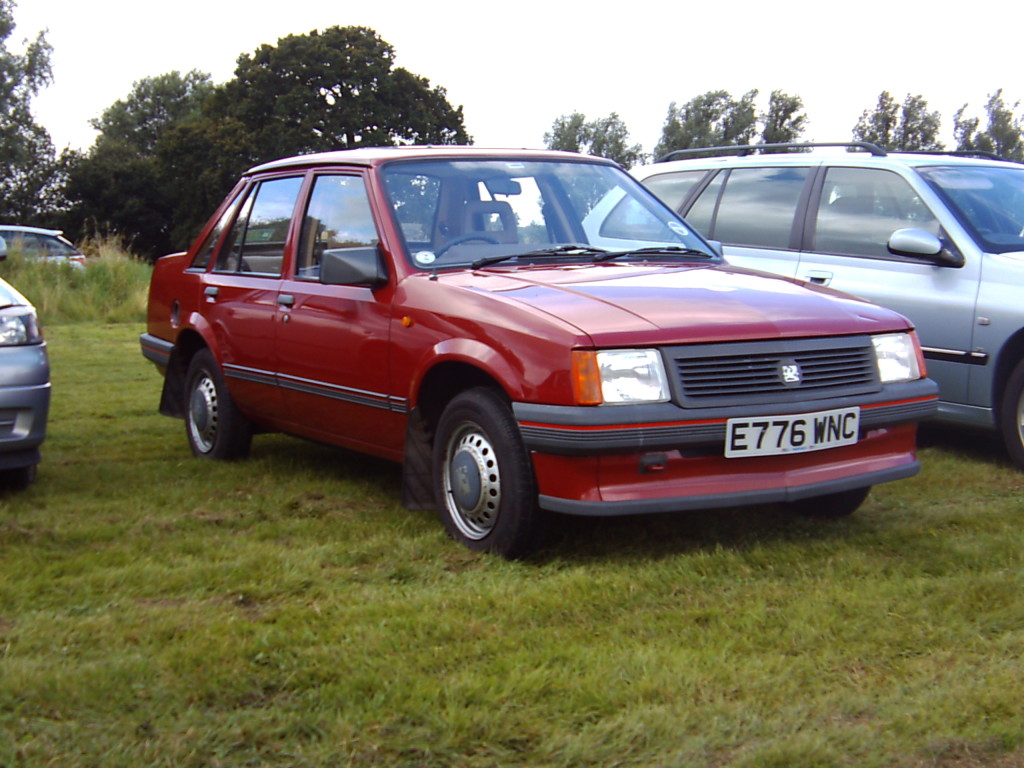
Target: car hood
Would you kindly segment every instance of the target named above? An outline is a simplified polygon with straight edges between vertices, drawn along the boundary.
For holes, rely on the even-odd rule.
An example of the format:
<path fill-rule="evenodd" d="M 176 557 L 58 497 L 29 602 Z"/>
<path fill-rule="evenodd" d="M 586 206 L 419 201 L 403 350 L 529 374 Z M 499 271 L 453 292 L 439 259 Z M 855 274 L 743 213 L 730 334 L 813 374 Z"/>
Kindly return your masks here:
<path fill-rule="evenodd" d="M 445 278 L 467 290 L 485 293 L 550 316 L 590 336 L 596 345 L 688 343 L 869 333 L 910 329 L 910 323 L 897 313 L 835 291 L 761 273 L 723 266 L 695 266 L 599 264 L 505 269 L 450 274 Z"/>

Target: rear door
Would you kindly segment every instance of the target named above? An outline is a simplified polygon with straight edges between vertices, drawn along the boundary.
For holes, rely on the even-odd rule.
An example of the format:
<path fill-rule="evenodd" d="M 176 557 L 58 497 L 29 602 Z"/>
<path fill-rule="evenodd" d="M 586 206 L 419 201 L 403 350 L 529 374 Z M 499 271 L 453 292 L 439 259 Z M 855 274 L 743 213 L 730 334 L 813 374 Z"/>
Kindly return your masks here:
<path fill-rule="evenodd" d="M 700 193 L 684 213 L 686 220 L 706 237 L 723 243 L 726 260 L 731 264 L 789 277 L 795 277 L 800 258 L 799 249 L 803 221 L 800 215 L 809 193 L 813 166 L 780 166 L 742 167 L 720 171 Z"/>

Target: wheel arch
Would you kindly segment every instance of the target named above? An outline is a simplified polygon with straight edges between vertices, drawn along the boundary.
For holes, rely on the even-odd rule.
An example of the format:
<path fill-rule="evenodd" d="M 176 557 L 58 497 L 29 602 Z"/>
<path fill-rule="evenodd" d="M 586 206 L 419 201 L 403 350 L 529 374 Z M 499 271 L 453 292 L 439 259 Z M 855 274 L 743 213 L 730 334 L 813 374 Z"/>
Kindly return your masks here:
<path fill-rule="evenodd" d="M 1003 345 L 998 354 L 992 384 L 992 401 L 995 412 L 995 418 L 997 425 L 1001 417 L 1003 395 L 1009 379 L 1016 367 L 1024 358 L 1024 327 L 1016 331 Z"/>
<path fill-rule="evenodd" d="M 210 347 L 202 335 L 194 329 L 186 328 L 177 338 L 169 359 L 161 395 L 159 410 L 161 414 L 177 418 L 185 418 L 184 397 L 188 368 L 193 357 L 201 350 Z"/>

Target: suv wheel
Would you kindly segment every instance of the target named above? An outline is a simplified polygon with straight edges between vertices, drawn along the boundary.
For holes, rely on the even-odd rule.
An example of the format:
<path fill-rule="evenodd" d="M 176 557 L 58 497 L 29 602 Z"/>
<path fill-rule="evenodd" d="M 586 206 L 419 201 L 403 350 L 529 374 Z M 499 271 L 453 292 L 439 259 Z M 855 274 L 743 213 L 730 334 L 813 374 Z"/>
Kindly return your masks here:
<path fill-rule="evenodd" d="M 192 359 L 188 368 L 185 409 L 185 426 L 190 448 L 195 456 L 215 459 L 228 460 L 242 458 L 248 454 L 251 443 L 252 431 L 251 425 L 234 403 L 212 354 L 208 349 L 202 349 Z"/>
<path fill-rule="evenodd" d="M 537 492 L 531 461 L 519 434 L 518 427 L 506 402 L 494 391 L 482 388 L 469 390 L 455 397 L 445 409 L 438 424 L 434 445 L 433 468 L 438 509 L 443 522 L 450 535 L 472 549 L 491 551 L 509 558 L 524 556 L 532 550 L 538 537 L 542 514 L 537 506 Z"/>
<path fill-rule="evenodd" d="M 999 414 L 999 429 L 1010 457 L 1018 467 L 1024 468 L 1024 359 L 1018 363 L 1010 377 L 1004 391 Z"/>

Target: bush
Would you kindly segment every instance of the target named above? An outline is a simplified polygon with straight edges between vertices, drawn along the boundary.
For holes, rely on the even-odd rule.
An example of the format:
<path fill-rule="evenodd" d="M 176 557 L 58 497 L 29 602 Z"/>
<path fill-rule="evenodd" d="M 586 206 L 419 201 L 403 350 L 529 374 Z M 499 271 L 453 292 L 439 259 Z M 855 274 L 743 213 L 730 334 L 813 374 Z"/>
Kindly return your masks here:
<path fill-rule="evenodd" d="M 90 260 L 85 270 L 67 264 L 57 264 L 23 258 L 16 248 L 12 248 L 6 260 L 0 262 L 0 276 L 11 284 L 36 306 L 42 325 L 87 322 L 145 322 L 151 266 L 130 252 L 119 237 L 92 238 L 81 244 L 82 251 Z"/>

